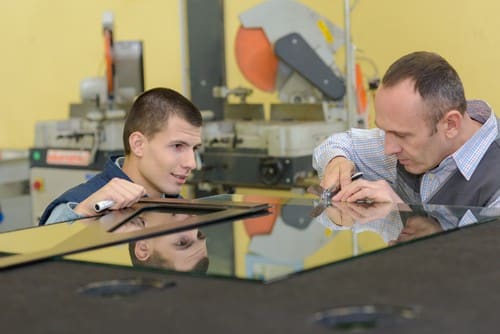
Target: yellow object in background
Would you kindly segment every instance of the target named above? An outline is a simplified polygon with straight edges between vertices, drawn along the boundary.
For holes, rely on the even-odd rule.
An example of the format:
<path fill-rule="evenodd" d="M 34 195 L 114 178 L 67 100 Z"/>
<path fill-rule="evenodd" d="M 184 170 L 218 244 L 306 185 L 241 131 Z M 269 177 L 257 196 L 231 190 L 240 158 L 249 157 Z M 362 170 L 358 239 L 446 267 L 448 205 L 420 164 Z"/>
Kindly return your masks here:
<path fill-rule="evenodd" d="M 181 90 L 184 71 L 182 64 L 180 1 L 151 0 L 147 1 L 94 0 L 84 1 L 54 1 L 24 0 L 24 1 L 0 1 L 0 35 L 3 45 L 0 67 L 0 90 L 2 94 L 0 101 L 0 147 L 27 148 L 33 146 L 35 122 L 42 120 L 67 118 L 70 103 L 79 102 L 79 83 L 84 77 L 104 75 L 101 16 L 106 10 L 115 13 L 115 40 L 144 40 L 145 88 L 164 86 Z M 418 50 L 436 51 L 450 61 L 462 78 L 468 98 L 480 98 L 487 101 L 500 116 L 500 97 L 497 93 L 496 76 L 490 73 L 500 73 L 500 45 L 497 40 L 497 14 L 500 10 L 500 2 L 496 0 L 468 1 L 458 3 L 453 0 L 428 0 L 414 1 L 386 0 L 386 1 L 359 1 L 351 14 L 352 39 L 360 54 L 374 60 L 381 76 L 392 62 L 404 54 Z M 227 86 L 232 87 L 249 85 L 238 69 L 233 52 L 233 44 L 239 24 L 238 14 L 262 2 L 262 0 L 224 0 Z M 343 27 L 343 4 L 339 1 L 324 1 L 302 0 L 300 2 Z M 278 102 L 277 95 L 255 90 L 246 102 L 253 103 Z M 371 76 L 373 72 L 367 63 L 362 63 L 364 73 Z M 451 15 L 455 18 L 452 25 L 447 20 Z"/>

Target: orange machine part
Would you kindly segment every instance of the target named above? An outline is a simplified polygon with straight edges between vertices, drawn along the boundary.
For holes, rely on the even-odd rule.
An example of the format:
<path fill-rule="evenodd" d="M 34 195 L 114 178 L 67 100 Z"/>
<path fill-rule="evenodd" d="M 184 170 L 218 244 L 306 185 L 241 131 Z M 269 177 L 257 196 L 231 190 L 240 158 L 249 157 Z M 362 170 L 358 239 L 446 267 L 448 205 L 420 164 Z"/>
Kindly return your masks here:
<path fill-rule="evenodd" d="M 235 53 L 237 62 L 240 69 L 245 78 L 258 88 L 267 92 L 273 92 L 275 89 L 278 60 L 274 54 L 272 46 L 261 28 L 246 28 L 240 26 L 236 35 L 235 46 Z"/>
<path fill-rule="evenodd" d="M 367 97 L 366 92 L 363 81 L 363 76 L 360 64 L 359 63 L 355 65 L 356 85 L 356 90 L 358 102 L 357 107 L 358 105 L 358 110 L 357 110 L 359 114 L 363 114 L 366 110 L 367 106 Z"/>
<path fill-rule="evenodd" d="M 280 200 L 278 198 L 270 197 L 259 195 L 244 195 L 243 200 L 249 202 L 265 202 L 271 205 L 269 209 L 270 214 L 260 217 L 248 219 L 243 221 L 245 228 L 247 234 L 250 238 L 256 235 L 261 235 L 270 234 L 272 231 L 277 218 L 280 214 L 281 208 Z"/>
<path fill-rule="evenodd" d="M 112 95 L 114 90 L 113 69 L 113 64 L 112 43 L 113 43 L 112 39 L 112 35 L 111 31 L 105 29 L 104 34 L 104 48 L 105 52 L 106 72 L 107 85 L 108 95 Z"/>

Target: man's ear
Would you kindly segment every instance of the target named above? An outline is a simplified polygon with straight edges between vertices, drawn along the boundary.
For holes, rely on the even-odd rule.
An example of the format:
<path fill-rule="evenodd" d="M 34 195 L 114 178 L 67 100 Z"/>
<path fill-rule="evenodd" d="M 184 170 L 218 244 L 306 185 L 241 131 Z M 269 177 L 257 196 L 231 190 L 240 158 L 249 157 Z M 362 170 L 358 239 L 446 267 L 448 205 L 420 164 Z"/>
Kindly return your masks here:
<path fill-rule="evenodd" d="M 138 131 L 134 131 L 129 137 L 129 142 L 130 148 L 132 153 L 137 156 L 142 157 L 143 153 L 144 143 L 145 145 L 146 140 L 145 136 L 140 132 Z"/>
<path fill-rule="evenodd" d="M 448 138 L 453 138 L 457 136 L 460 132 L 460 129 L 462 125 L 463 117 L 463 116 L 459 111 L 455 110 L 449 110 L 444 116 L 440 123 L 442 124 L 444 131 L 445 136 Z"/>
<path fill-rule="evenodd" d="M 134 251 L 135 253 L 136 258 L 141 261 L 146 261 L 151 255 L 150 248 L 148 243 L 147 240 L 140 240 L 136 242 Z"/>

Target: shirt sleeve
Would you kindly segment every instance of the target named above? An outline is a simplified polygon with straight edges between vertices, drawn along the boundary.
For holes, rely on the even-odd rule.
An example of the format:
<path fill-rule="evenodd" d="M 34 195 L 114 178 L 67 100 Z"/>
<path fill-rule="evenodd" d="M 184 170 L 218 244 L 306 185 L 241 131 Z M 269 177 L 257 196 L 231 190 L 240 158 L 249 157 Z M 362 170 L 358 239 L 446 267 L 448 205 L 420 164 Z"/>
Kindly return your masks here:
<path fill-rule="evenodd" d="M 396 176 L 396 165 L 397 161 L 394 155 L 389 156 L 384 153 L 384 132 L 378 128 L 370 129 L 356 129 L 354 128 L 346 132 L 334 134 L 329 137 L 314 149 L 313 156 L 313 167 L 317 172 L 321 179 L 325 169 L 332 158 L 339 156 L 343 156 L 355 163 L 357 170 L 363 172 L 366 179 L 373 180 L 377 180 L 384 179 L 390 183 L 394 183 Z"/>
<path fill-rule="evenodd" d="M 84 216 L 77 214 L 74 209 L 78 203 L 72 202 L 67 203 L 62 203 L 55 207 L 52 211 L 50 215 L 45 224 L 51 224 L 55 223 L 83 218 Z"/>

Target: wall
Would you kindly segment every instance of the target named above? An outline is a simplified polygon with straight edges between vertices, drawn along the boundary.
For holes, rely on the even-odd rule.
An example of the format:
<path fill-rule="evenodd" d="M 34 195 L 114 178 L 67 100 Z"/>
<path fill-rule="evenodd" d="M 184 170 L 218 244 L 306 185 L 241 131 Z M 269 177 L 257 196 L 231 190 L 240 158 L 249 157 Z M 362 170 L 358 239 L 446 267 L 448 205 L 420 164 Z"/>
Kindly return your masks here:
<path fill-rule="evenodd" d="M 82 79 L 89 76 L 101 76 L 104 72 L 104 66 L 101 16 L 104 11 L 111 10 L 115 15 L 115 40 L 143 39 L 145 47 L 145 87 L 168 86 L 179 90 L 183 90 L 179 4 L 178 0 L 25 0 L 0 2 L 0 39 L 3 43 L 0 64 L 0 148 L 25 148 L 33 146 L 33 130 L 37 120 L 67 118 L 69 103 L 79 102 L 79 84 Z M 351 19 L 353 40 L 359 51 L 376 62 L 380 76 L 398 56 L 416 50 L 431 50 L 440 53 L 454 65 L 462 78 L 469 98 L 484 98 L 500 113 L 500 95 L 496 94 L 496 76 L 499 71 L 500 42 L 497 31 L 497 14 L 500 10 L 500 2 L 493 0 L 462 1 L 440 0 L 401 1 L 397 0 L 360 0 L 354 10 Z M 260 0 L 226 0 L 225 4 L 228 82 L 229 87 L 249 85 L 239 72 L 234 59 L 232 44 L 239 23 L 237 17 L 239 13 L 261 2 Z M 343 26 L 343 0 L 302 0 L 301 2 L 324 15 L 339 26 Z M 256 92 L 249 98 L 249 102 L 263 102 L 276 101 L 276 94 Z M 373 68 L 364 62 L 365 73 L 373 76 Z"/>
<path fill-rule="evenodd" d="M 115 19 L 114 32 L 114 40 L 144 40 L 145 87 L 150 88 L 157 86 L 168 86 L 178 90 L 182 89 L 178 0 L 70 0 L 25 0 L 21 1 L 0 1 L 0 39 L 3 43 L 0 65 L 0 147 L 26 148 L 33 145 L 33 131 L 37 120 L 63 119 L 68 117 L 70 103 L 80 102 L 79 89 L 80 81 L 86 77 L 104 75 L 104 54 L 101 15 L 106 11 L 113 11 Z"/>

